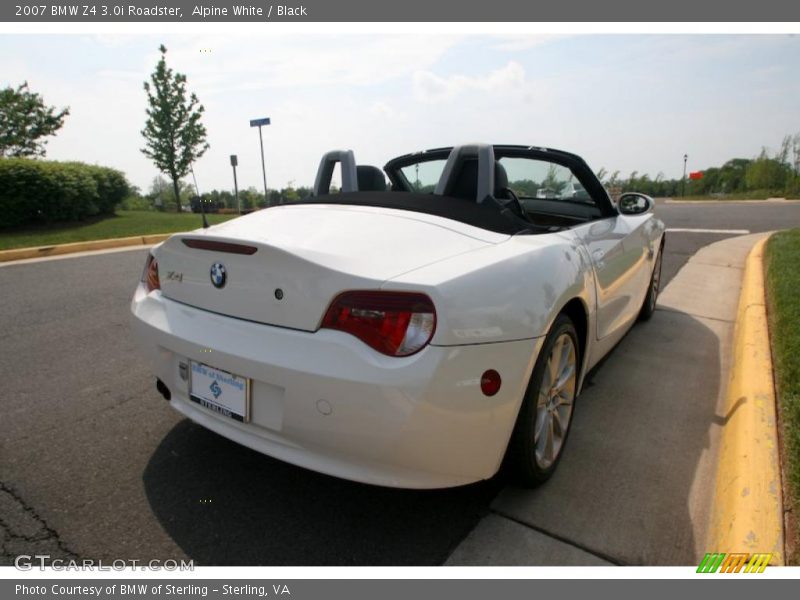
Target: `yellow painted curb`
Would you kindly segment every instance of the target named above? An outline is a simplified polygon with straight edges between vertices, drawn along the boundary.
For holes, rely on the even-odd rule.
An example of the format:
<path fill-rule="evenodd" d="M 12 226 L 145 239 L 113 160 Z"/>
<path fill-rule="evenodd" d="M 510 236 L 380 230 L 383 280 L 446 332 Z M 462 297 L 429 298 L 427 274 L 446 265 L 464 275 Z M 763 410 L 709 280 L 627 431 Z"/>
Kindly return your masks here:
<path fill-rule="evenodd" d="M 784 565 L 783 505 L 777 436 L 776 405 L 766 312 L 763 261 L 766 238 L 759 241 L 750 252 L 746 262 L 734 334 L 733 362 L 727 392 L 725 425 L 722 433 L 714 502 L 712 513 L 708 552 L 741 553 L 772 553 L 771 565 Z"/>
<path fill-rule="evenodd" d="M 165 234 L 138 236 L 81 242 L 48 246 L 14 249 L 0 251 L 0 262 L 4 262 L 81 252 L 139 245 L 149 245 L 162 242 L 174 234 Z"/>

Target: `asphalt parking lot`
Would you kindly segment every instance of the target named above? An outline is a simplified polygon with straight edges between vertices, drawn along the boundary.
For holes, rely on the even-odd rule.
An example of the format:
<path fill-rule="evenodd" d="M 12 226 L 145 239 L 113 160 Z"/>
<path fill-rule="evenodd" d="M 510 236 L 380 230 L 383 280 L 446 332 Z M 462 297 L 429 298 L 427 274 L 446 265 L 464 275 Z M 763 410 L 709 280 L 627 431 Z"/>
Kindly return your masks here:
<path fill-rule="evenodd" d="M 500 494 L 508 507 L 521 500 L 518 492 L 506 489 L 501 478 L 452 490 L 419 492 L 387 489 L 351 483 L 293 467 L 238 446 L 181 418 L 156 394 L 152 377 L 128 333 L 128 303 L 144 262 L 145 249 L 0 266 L 0 362 L 3 366 L 0 392 L 0 564 L 10 564 L 18 553 L 39 553 L 101 559 L 193 559 L 200 565 L 434 565 L 444 563 L 482 518 L 494 515 L 493 504 Z M 535 530 L 582 549 L 589 559 L 629 564 L 681 564 L 694 554 L 697 541 L 691 531 L 692 486 L 716 407 L 703 405 L 691 414 L 656 413 L 659 420 L 640 420 L 631 409 L 632 385 L 660 387 L 682 395 L 682 381 L 661 368 L 662 381 L 621 380 L 603 376 L 613 372 L 607 363 L 597 368 L 587 392 L 594 398 L 585 418 L 597 413 L 601 427 L 585 430 L 597 440 L 625 439 L 616 452 L 640 451 L 642 461 L 602 464 L 606 484 L 598 496 L 581 495 L 581 486 L 555 481 L 525 497 L 539 512 L 527 523 Z M 745 230 L 755 233 L 800 225 L 799 203 L 659 204 L 657 211 L 669 228 L 696 230 L 669 232 L 663 271 L 666 285 L 697 250 Z M 711 348 L 708 334 L 700 328 L 677 349 L 693 346 L 709 385 L 719 385 L 720 367 L 704 349 Z M 640 334 L 626 338 L 607 361 L 630 360 L 634 375 L 639 361 L 647 361 L 648 340 Z M 674 530 L 664 543 L 672 547 L 658 555 L 631 540 L 637 530 L 650 534 L 655 526 Z M 668 455 L 652 455 L 654 435 L 673 449 Z M 663 479 L 649 465 L 669 461 L 672 478 Z M 569 454 L 591 447 L 589 438 L 571 440 Z M 591 527 L 591 544 L 574 543 L 573 536 Z M 677 319 L 674 312 L 658 310 L 653 321 Z M 630 499 L 646 499 L 645 508 L 630 510 Z M 598 466 L 581 459 L 578 474 Z"/>

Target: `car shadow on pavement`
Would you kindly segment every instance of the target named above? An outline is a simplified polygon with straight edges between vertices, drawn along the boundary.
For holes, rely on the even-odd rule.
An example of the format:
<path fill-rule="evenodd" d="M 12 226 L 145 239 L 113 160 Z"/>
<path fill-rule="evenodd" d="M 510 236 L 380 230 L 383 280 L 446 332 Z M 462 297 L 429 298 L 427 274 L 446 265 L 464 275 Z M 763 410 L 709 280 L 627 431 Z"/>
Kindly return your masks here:
<path fill-rule="evenodd" d="M 575 422 L 559 470 L 547 484 L 533 491 L 506 486 L 502 474 L 486 482 L 449 490 L 415 491 L 376 487 L 329 477 L 264 456 L 232 442 L 184 419 L 163 438 L 142 475 L 147 497 L 158 522 L 188 556 L 203 565 L 440 565 L 489 511 L 618 564 L 649 565 L 693 565 L 704 549 L 716 471 L 718 437 L 726 416 L 717 414 L 723 346 L 730 347 L 731 324 L 662 308 L 649 323 L 637 324 L 598 367 L 592 370 L 576 406 Z M 475 554 L 481 564 L 509 564 L 503 550 L 484 548 Z M 524 564 L 547 564 L 547 558 L 526 554 Z M 520 540 L 504 540 L 510 549 Z"/>
<path fill-rule="evenodd" d="M 650 322 L 637 324 L 606 359 L 590 373 L 576 407 L 575 419 L 566 452 L 555 476 L 539 490 L 505 489 L 491 506 L 495 512 L 619 564 L 644 565 L 692 565 L 708 549 L 704 548 L 716 472 L 718 437 L 726 415 L 718 415 L 722 348 L 730 346 L 731 324 L 671 310 L 658 310 Z"/>
<path fill-rule="evenodd" d="M 187 555 L 202 565 L 440 565 L 485 513 L 501 486 L 498 479 L 448 490 L 426 491 L 400 490 L 355 483 L 315 473 L 254 452 L 205 429 L 187 419 L 178 423 L 164 438 L 149 461 L 142 478 L 149 503 L 160 524 Z"/>

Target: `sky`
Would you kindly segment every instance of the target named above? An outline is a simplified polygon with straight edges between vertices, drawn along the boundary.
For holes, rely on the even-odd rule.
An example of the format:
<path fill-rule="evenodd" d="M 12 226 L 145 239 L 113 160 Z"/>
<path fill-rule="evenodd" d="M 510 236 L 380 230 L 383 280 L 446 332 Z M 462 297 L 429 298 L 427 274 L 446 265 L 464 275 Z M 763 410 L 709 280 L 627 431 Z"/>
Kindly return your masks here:
<path fill-rule="evenodd" d="M 358 163 L 381 166 L 394 156 L 428 148 L 475 142 L 535 145 L 567 150 L 582 155 L 593 169 L 680 177 L 685 153 L 690 171 L 720 165 L 731 157 L 755 157 L 764 146 L 776 151 L 784 135 L 800 132 L 800 36 L 788 35 L 436 35 L 196 34 L 123 35 L 0 35 L 0 88 L 25 81 L 51 105 L 71 107 L 65 126 L 47 145 L 47 158 L 101 164 L 123 170 L 131 182 L 147 192 L 158 170 L 142 153 L 146 98 L 142 85 L 157 64 L 159 44 L 166 44 L 168 66 L 184 74 L 206 110 L 204 117 L 210 148 L 194 167 L 200 191 L 233 188 L 229 154 L 239 155 L 239 188 L 263 188 L 257 130 L 249 128 L 249 119 L 269 116 L 273 122 L 264 131 L 268 187 L 312 185 L 321 155 L 331 149 L 353 149 Z"/>

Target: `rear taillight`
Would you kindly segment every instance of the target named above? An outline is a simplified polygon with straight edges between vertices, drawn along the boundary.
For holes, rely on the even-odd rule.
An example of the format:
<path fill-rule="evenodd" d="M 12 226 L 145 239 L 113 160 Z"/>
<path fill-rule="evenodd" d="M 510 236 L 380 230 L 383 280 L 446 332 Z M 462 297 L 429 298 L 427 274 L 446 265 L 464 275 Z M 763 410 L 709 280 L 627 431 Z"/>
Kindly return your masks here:
<path fill-rule="evenodd" d="M 338 330 L 352 334 L 379 352 L 392 356 L 408 356 L 419 351 L 429 343 L 435 331 L 436 319 L 435 307 L 429 297 L 419 293 L 380 291 L 352 291 L 343 293 L 334 299 L 323 319 L 321 327 Z"/>
<path fill-rule="evenodd" d="M 148 256 L 142 276 L 141 280 L 144 284 L 147 292 L 160 289 L 160 284 L 158 272 L 158 266 L 157 261 L 152 254 L 148 254 Z"/>

